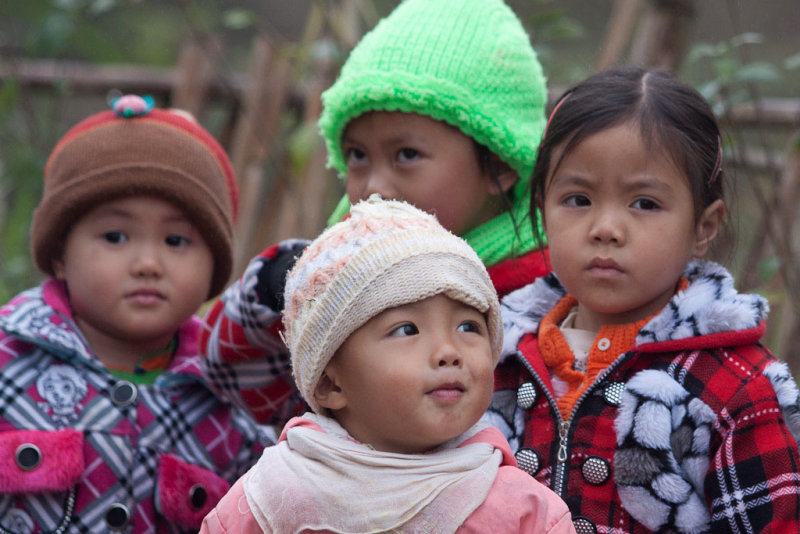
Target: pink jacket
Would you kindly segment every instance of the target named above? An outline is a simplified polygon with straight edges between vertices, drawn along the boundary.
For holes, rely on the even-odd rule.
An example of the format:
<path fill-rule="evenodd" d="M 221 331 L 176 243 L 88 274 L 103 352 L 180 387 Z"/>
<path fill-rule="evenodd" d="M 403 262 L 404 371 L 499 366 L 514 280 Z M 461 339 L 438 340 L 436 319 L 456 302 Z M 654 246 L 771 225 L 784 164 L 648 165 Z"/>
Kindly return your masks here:
<path fill-rule="evenodd" d="M 457 530 L 459 534 L 484 534 L 490 532 L 494 534 L 521 533 L 575 534 L 569 511 L 565 503 L 550 490 L 519 469 L 506 441 L 495 428 L 487 428 L 476 436 L 503 452 L 503 461 L 487 498 Z M 263 532 L 252 514 L 244 492 L 242 477 L 205 518 L 200 533 L 205 534 L 233 533 L 244 534 Z"/>

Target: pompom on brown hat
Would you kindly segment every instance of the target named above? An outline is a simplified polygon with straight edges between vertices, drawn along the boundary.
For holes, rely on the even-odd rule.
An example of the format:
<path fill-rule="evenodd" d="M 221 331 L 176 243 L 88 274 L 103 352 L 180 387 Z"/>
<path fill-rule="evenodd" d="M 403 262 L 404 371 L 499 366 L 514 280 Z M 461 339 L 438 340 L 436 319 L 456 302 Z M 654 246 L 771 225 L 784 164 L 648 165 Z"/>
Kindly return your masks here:
<path fill-rule="evenodd" d="M 71 128 L 55 146 L 45 166 L 43 196 L 34 213 L 32 224 L 32 253 L 37 266 L 46 274 L 53 275 L 53 261 L 59 259 L 65 238 L 70 228 L 83 214 L 102 203 L 124 197 L 144 195 L 165 199 L 180 207 L 202 234 L 214 257 L 214 270 L 209 299 L 223 290 L 231 274 L 233 253 L 233 231 L 238 209 L 238 189 L 233 169 L 224 150 L 213 137 L 186 113 L 152 108 L 152 100 L 128 94 L 112 102 L 112 110 L 92 115 Z"/>

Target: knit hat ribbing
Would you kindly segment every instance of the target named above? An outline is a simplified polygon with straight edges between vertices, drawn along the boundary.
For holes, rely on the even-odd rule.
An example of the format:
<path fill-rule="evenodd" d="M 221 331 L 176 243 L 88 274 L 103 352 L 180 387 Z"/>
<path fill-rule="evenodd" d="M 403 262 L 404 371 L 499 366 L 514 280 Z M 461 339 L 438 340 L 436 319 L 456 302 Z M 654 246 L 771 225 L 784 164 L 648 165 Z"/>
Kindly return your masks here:
<path fill-rule="evenodd" d="M 529 183 L 546 117 L 545 112 L 547 97 L 545 78 L 529 37 L 518 18 L 502 0 L 406 0 L 364 37 L 352 51 L 335 83 L 322 95 L 323 109 L 319 124 L 328 149 L 328 164 L 345 176 L 346 162 L 341 143 L 346 124 L 360 115 L 375 110 L 412 112 L 450 123 L 498 156 L 518 173 L 519 179 L 513 188 L 514 218 L 521 235 L 517 253 L 526 252 L 537 245 L 530 229 L 529 211 L 530 199 Z M 508 214 L 487 226 L 498 227 L 491 234 L 513 236 L 516 228 Z M 484 262 L 490 265 L 507 257 L 512 247 L 509 243 L 503 250 L 479 251 Z M 339 221 L 349 206 L 343 202 L 332 219 Z"/>
<path fill-rule="evenodd" d="M 441 227 L 434 217 L 404 202 L 382 200 L 376 195 L 353 206 L 350 218 L 329 228 L 308 246 L 288 276 L 286 284 L 284 317 L 285 339 L 290 350 L 295 381 L 303 397 L 315 412 L 321 411 L 314 399 L 314 390 L 326 366 L 336 351 L 352 333 L 372 318 L 387 309 L 419 301 L 440 294 L 474 307 L 486 316 L 494 362 L 498 360 L 502 339 L 502 325 L 496 293 L 484 265 L 467 243 Z"/>
<path fill-rule="evenodd" d="M 195 122 L 178 113 L 154 108 L 133 116 L 123 116 L 112 111 L 98 113 L 82 121 L 69 130 L 55 146 L 45 166 L 43 197 L 33 216 L 31 249 L 37 265 L 46 274 L 53 275 L 53 262 L 61 251 L 64 238 L 70 227 L 87 211 L 103 202 L 134 195 L 156 196 L 172 202 L 180 207 L 198 228 L 212 252 L 214 259 L 214 273 L 209 297 L 216 295 L 225 287 L 232 270 L 233 229 L 238 207 L 238 188 L 230 162 L 224 150 L 209 133 Z"/>

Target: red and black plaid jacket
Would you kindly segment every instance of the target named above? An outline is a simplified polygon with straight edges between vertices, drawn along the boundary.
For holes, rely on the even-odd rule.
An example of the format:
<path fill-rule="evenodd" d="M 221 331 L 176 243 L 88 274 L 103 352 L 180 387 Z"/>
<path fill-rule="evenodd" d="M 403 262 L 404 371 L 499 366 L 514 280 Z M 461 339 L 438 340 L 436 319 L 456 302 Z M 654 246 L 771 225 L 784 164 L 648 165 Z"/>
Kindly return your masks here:
<path fill-rule="evenodd" d="M 685 273 L 691 284 L 640 331 L 635 344 L 602 373 L 577 403 L 567 421 L 557 410 L 549 373 L 538 350 L 536 335 L 539 321 L 565 294 L 553 275 L 508 296 L 503 302 L 506 343 L 496 374 L 496 389 L 487 418 L 503 430 L 515 451 L 519 466 L 553 489 L 569 504 L 578 533 L 711 532 L 715 533 L 800 532 L 800 457 L 796 440 L 800 433 L 800 394 L 786 367 L 757 342 L 763 334 L 767 305 L 760 296 L 737 294 L 730 276 L 718 264 L 693 263 Z"/>

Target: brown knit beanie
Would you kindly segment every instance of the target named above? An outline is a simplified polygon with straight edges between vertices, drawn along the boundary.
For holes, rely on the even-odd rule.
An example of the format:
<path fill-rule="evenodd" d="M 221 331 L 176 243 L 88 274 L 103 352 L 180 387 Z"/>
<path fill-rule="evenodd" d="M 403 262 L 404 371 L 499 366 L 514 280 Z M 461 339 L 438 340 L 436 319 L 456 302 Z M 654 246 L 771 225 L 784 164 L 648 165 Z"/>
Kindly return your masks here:
<path fill-rule="evenodd" d="M 92 115 L 69 130 L 53 149 L 45 167 L 43 196 L 33 215 L 31 252 L 37 265 L 46 274 L 53 275 L 53 261 L 60 259 L 65 238 L 71 227 L 84 213 L 104 202 L 135 195 L 153 196 L 170 201 L 180 207 L 202 234 L 214 257 L 214 271 L 209 298 L 224 290 L 232 270 L 233 229 L 238 209 L 238 188 L 230 162 L 224 150 L 208 132 L 184 113 L 152 108 L 152 101 L 128 94 L 112 102 L 113 110 Z"/>

